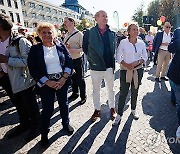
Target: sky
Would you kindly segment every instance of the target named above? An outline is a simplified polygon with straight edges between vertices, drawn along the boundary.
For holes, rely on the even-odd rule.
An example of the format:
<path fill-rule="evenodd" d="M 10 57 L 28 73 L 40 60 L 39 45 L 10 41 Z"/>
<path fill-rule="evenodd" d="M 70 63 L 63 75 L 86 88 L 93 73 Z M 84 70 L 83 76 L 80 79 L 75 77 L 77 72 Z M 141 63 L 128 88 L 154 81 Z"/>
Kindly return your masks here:
<path fill-rule="evenodd" d="M 95 14 L 96 11 L 102 10 L 106 11 L 108 16 L 108 24 L 113 27 L 116 27 L 117 29 L 117 25 L 114 18 L 113 17 L 114 11 L 116 11 L 118 12 L 119 20 L 119 27 L 122 27 L 124 23 L 129 22 L 131 22 L 131 18 L 133 15 L 136 9 L 142 4 L 144 4 L 144 9 L 145 11 L 147 7 L 150 2 L 154 0 L 78 0 L 79 4 L 92 13 Z M 60 5 L 66 1 L 64 0 L 45 0 L 56 5 Z"/>

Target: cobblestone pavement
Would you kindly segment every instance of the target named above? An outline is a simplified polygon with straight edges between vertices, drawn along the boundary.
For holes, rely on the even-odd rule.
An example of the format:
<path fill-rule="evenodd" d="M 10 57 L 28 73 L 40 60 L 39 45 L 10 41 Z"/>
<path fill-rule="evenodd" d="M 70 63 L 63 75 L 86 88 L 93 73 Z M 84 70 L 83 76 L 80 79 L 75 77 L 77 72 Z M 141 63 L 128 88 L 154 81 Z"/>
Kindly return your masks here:
<path fill-rule="evenodd" d="M 140 115 L 140 119 L 135 122 L 130 114 L 130 98 L 128 99 L 125 107 L 125 111 L 119 126 L 112 127 L 112 122 L 110 119 L 110 113 L 107 101 L 107 96 L 104 85 L 102 84 L 101 100 L 102 104 L 101 120 L 94 123 L 91 122 L 90 118 L 93 112 L 94 112 L 91 93 L 92 91 L 91 79 L 88 71 L 86 75 L 87 91 L 88 98 L 86 103 L 81 106 L 77 103 L 78 100 L 70 103 L 70 113 L 71 123 L 75 130 L 73 135 L 69 136 L 62 131 L 61 119 L 59 115 L 59 110 L 57 106 L 57 101 L 55 104 L 55 110 L 51 120 L 51 129 L 49 134 L 50 146 L 43 150 L 40 145 L 40 136 L 26 144 L 24 138 L 27 132 L 13 139 L 8 139 L 6 134 L 17 125 L 18 120 L 16 111 L 2 91 L 0 91 L 1 96 L 0 109 L 0 154 L 12 154 L 10 153 L 22 154 L 26 153 L 33 154 L 39 153 L 54 154 L 65 154 L 71 153 L 78 154 L 87 154 L 85 153 L 94 154 L 125 154 L 123 153 L 132 154 L 144 154 L 148 153 L 167 154 L 171 153 L 180 154 L 180 145 L 175 138 L 175 132 L 178 125 L 175 107 L 170 104 L 170 87 L 168 82 L 155 83 L 154 80 L 155 69 L 150 62 L 144 75 L 139 92 L 138 103 L 137 109 Z M 119 70 L 117 69 L 115 76 L 115 87 L 116 109 L 119 95 Z"/>

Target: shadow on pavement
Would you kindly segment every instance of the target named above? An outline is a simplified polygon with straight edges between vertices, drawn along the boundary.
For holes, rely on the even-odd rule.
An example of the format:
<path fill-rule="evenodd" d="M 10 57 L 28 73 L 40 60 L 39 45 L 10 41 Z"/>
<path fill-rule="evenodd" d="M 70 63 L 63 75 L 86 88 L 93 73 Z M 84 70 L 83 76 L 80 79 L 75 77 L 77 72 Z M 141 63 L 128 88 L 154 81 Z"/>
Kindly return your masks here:
<path fill-rule="evenodd" d="M 92 146 L 95 139 L 98 135 L 103 129 L 109 120 L 109 118 L 101 118 L 101 120 L 100 121 L 95 123 L 91 128 L 88 136 L 85 138 L 84 139 L 78 146 L 76 149 L 74 149 L 73 153 L 88 153 Z M 103 116 L 103 114 L 101 114 L 101 117 L 106 117 L 105 116 L 105 115 Z"/>
<path fill-rule="evenodd" d="M 147 93 L 144 97 L 142 101 L 142 105 L 143 111 L 144 114 L 152 116 L 149 122 L 151 128 L 152 128 L 156 131 L 152 132 L 150 130 L 147 134 L 147 137 L 149 140 L 148 144 L 150 149 L 161 147 L 161 144 L 166 143 L 168 143 L 170 150 L 175 154 L 179 154 L 180 144 L 174 143 L 172 142 L 177 139 L 175 139 L 175 133 L 178 126 L 177 118 L 176 113 L 176 108 L 171 104 L 170 99 L 170 93 L 168 90 L 164 81 L 163 81 L 159 83 L 155 81 L 153 92 L 149 93 Z"/>
<path fill-rule="evenodd" d="M 119 126 L 113 126 L 109 133 L 108 134 L 108 135 L 103 145 L 98 149 L 97 154 L 105 154 L 105 153 L 109 154 L 113 153 L 111 154 L 125 154 L 126 150 L 126 146 L 128 139 L 129 134 L 130 132 L 133 119 L 134 118 L 130 115 L 127 120 L 123 127 L 123 128 L 117 140 L 115 142 L 115 137 L 116 137 Z"/>
<path fill-rule="evenodd" d="M 67 153 L 71 153 L 78 142 L 85 132 L 89 127 L 92 123 L 91 120 L 91 119 L 87 121 L 72 135 L 72 136 L 68 142 L 59 153 L 62 154 Z"/>

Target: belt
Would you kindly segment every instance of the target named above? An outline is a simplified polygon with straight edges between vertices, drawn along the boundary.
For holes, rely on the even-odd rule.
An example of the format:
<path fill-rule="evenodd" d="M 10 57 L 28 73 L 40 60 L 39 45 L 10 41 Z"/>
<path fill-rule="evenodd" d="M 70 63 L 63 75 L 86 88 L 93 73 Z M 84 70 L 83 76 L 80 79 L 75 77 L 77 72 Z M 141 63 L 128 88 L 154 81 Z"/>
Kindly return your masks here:
<path fill-rule="evenodd" d="M 59 79 L 62 77 L 62 73 L 56 73 L 52 74 L 48 74 L 48 79 L 54 79 L 58 80 Z"/>

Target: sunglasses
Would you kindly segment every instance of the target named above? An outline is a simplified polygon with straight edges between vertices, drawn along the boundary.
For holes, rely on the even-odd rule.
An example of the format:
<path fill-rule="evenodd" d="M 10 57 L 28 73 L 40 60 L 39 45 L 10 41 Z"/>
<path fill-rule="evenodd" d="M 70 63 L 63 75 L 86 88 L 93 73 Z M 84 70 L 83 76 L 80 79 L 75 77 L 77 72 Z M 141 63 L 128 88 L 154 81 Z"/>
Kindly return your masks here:
<path fill-rule="evenodd" d="M 170 26 L 166 26 L 166 28 L 172 28 Z"/>
<path fill-rule="evenodd" d="M 135 45 L 133 45 L 135 50 L 135 53 L 137 53 L 137 49 Z"/>

